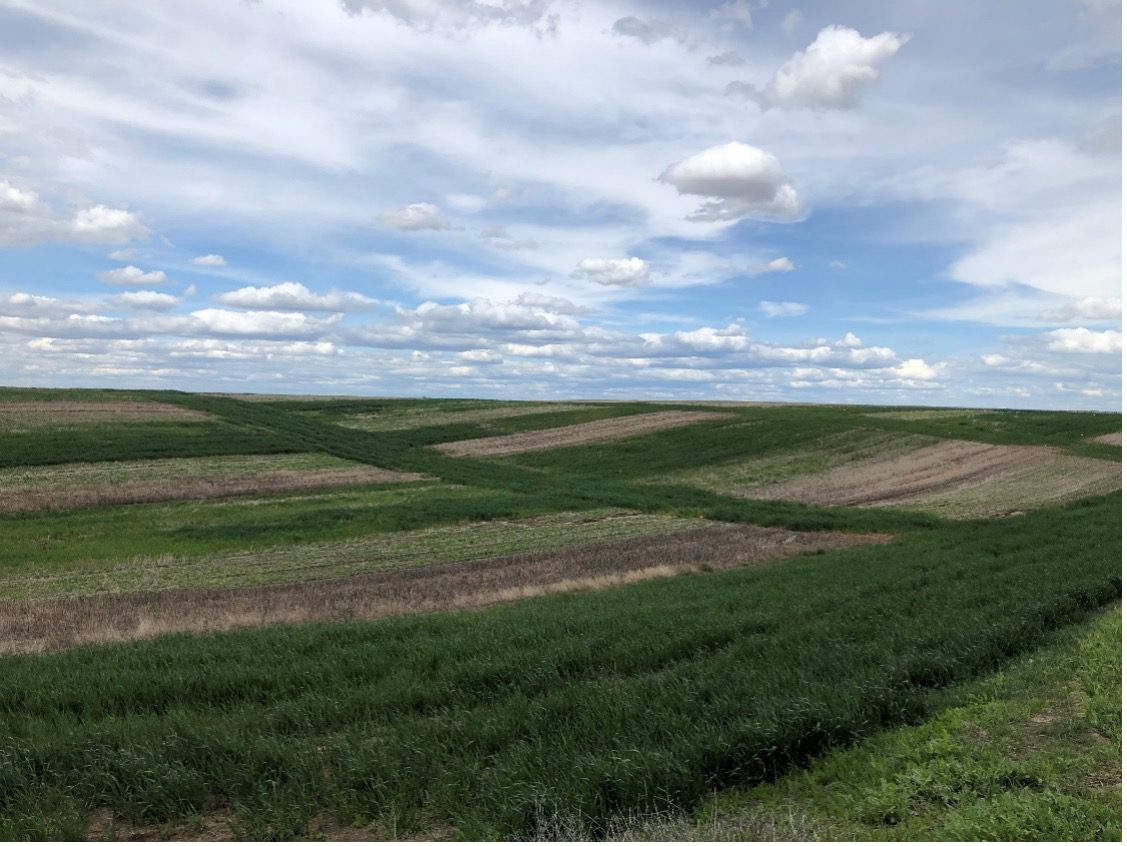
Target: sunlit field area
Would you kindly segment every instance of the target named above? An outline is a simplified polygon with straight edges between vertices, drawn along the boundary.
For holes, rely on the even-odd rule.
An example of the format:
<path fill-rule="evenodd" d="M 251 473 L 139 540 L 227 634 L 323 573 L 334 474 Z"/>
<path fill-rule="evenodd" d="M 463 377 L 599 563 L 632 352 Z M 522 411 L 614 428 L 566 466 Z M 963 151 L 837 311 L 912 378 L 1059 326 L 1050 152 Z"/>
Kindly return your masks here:
<path fill-rule="evenodd" d="M 1120 414 L 852 406 L 275 398 L 159 392 L 2 390 L 0 404 L 0 838 L 89 838 L 958 839 L 1119 839 Z"/>

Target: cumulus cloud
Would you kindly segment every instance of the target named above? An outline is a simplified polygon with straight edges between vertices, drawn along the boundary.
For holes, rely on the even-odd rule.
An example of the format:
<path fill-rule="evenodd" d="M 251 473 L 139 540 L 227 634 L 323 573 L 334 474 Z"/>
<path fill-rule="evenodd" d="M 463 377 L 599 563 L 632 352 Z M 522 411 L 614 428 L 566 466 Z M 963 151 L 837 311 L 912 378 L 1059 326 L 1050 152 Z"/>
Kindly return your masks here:
<path fill-rule="evenodd" d="M 127 210 L 110 208 L 100 204 L 92 207 L 80 210 L 75 215 L 71 223 L 71 229 L 80 239 L 98 243 L 124 243 L 147 235 L 147 230 L 140 222 L 136 214 Z"/>
<path fill-rule="evenodd" d="M 647 45 L 651 45 L 665 38 L 671 38 L 675 37 L 673 30 L 668 25 L 658 21 L 645 21 L 635 16 L 628 16 L 615 20 L 611 30 L 618 35 L 636 39 Z"/>
<path fill-rule="evenodd" d="M 603 286 L 639 287 L 649 282 L 650 276 L 650 269 L 647 262 L 637 257 L 621 259 L 607 259 L 587 258 L 578 262 L 572 274 L 573 278 L 582 278 Z"/>
<path fill-rule="evenodd" d="M 517 305 L 537 309 L 552 313 L 564 315 L 578 315 L 587 313 L 589 309 L 574 303 L 566 298 L 558 297 L 537 292 L 524 292 L 512 301 Z"/>
<path fill-rule="evenodd" d="M 1101 354 L 1119 353 L 1122 349 L 1122 333 L 1116 330 L 1094 331 L 1084 327 L 1057 329 L 1043 334 L 1047 349 L 1054 352 Z"/>
<path fill-rule="evenodd" d="M 161 284 L 167 282 L 167 275 L 162 271 L 145 271 L 133 265 L 97 273 L 98 280 L 108 284 L 119 285 L 144 285 Z"/>
<path fill-rule="evenodd" d="M 903 362 L 894 369 L 895 374 L 902 379 L 917 381 L 933 381 L 941 376 L 942 371 L 941 367 L 929 365 L 923 359 L 913 358 Z"/>
<path fill-rule="evenodd" d="M 763 105 L 786 108 L 847 109 L 856 107 L 861 87 L 879 77 L 878 67 L 894 55 L 908 40 L 909 36 L 886 31 L 867 39 L 854 29 L 832 25 L 822 29 L 812 43 L 804 50 L 796 53 L 777 70 L 766 89 L 758 95 Z"/>
<path fill-rule="evenodd" d="M 284 337 L 296 339 L 306 339 L 320 335 L 329 330 L 340 319 L 337 314 L 324 319 L 312 318 L 303 313 L 288 311 L 267 311 L 241 312 L 210 308 L 191 312 L 188 316 L 188 326 L 182 321 L 175 326 L 181 332 L 227 336 L 266 337 Z"/>
<path fill-rule="evenodd" d="M 97 312 L 97 304 L 89 301 L 58 298 L 21 292 L 5 296 L 0 296 L 0 314 L 31 317 L 63 317 L 73 314 Z"/>
<path fill-rule="evenodd" d="M 735 141 L 706 149 L 668 167 L 657 179 L 672 186 L 681 194 L 708 198 L 689 219 L 703 221 L 728 221 L 746 217 L 787 220 L 800 216 L 801 208 L 796 190 L 786 177 L 777 158 L 764 150 L 739 142 Z"/>
<path fill-rule="evenodd" d="M 758 310 L 767 316 L 772 318 L 801 316 L 809 311 L 809 305 L 795 302 L 787 302 L 759 301 Z"/>
<path fill-rule="evenodd" d="M 1117 297 L 1085 297 L 1060 307 L 1043 311 L 1039 315 L 1039 319 L 1046 322 L 1067 322 L 1078 319 L 1097 320 L 1113 320 L 1122 318 L 1122 299 Z"/>
<path fill-rule="evenodd" d="M 144 291 L 126 292 L 116 297 L 112 301 L 113 305 L 124 306 L 137 310 L 156 311 L 166 311 L 176 306 L 181 301 L 176 297 L 165 293 L 143 290 Z"/>
<path fill-rule="evenodd" d="M 295 282 L 284 282 L 273 286 L 257 287 L 246 287 L 216 295 L 215 300 L 221 304 L 249 309 L 346 312 L 366 309 L 378 304 L 377 300 L 358 293 L 333 290 L 326 294 L 316 294 L 302 284 Z"/>
<path fill-rule="evenodd" d="M 227 262 L 222 255 L 214 254 L 208 254 L 195 257 L 192 260 L 192 264 L 199 266 L 214 267 L 226 266 Z"/>
<path fill-rule="evenodd" d="M 791 260 L 787 257 L 779 257 L 768 262 L 765 268 L 766 272 L 790 272 L 795 270 L 795 266 Z"/>
<path fill-rule="evenodd" d="M 380 217 L 380 221 L 387 227 L 401 231 L 414 231 L 433 230 L 438 231 L 449 230 L 457 228 L 444 217 L 439 207 L 430 203 L 421 202 L 410 204 L 403 208 L 386 213 Z"/>

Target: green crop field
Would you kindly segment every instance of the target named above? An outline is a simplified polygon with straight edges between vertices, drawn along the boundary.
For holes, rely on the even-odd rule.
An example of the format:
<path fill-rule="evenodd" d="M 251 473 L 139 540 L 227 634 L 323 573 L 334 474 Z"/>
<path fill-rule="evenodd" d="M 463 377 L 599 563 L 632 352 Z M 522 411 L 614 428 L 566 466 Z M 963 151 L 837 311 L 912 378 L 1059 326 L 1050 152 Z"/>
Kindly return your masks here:
<path fill-rule="evenodd" d="M 662 839 L 1119 839 L 1120 831 L 1118 604 L 1121 594 L 1121 449 L 1091 439 L 1121 431 L 1120 414 L 819 406 L 240 397 L 159 391 L 6 391 L 0 397 L 0 593 L 0 839 L 589 839 L 639 837 Z M 73 493 L 167 482 L 160 501 L 78 501 Z M 50 508 L 20 509 L 20 498 L 55 495 Z M 302 487 L 311 474 L 335 474 L 327 487 Z M 542 443 L 566 426 L 568 446 Z M 473 440 L 505 452 L 474 454 Z"/>

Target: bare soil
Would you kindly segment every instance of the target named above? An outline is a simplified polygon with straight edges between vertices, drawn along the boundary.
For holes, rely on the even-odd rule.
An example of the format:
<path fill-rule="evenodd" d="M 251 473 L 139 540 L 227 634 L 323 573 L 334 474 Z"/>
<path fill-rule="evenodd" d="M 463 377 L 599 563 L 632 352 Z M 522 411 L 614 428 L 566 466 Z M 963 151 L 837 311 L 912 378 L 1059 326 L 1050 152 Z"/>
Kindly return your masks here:
<path fill-rule="evenodd" d="M 635 538 L 573 547 L 560 551 L 529 553 L 296 584 L 217 589 L 186 589 L 39 600 L 0 601 L 0 654 L 55 652 L 80 645 L 142 639 L 173 632 L 210 632 L 273 624 L 372 619 L 396 615 L 480 607 L 527 597 L 566 591 L 589 590 L 688 572 L 754 566 L 801 553 L 888 541 L 890 536 L 816 532 L 807 533 L 749 526 L 715 526 L 652 538 Z"/>
<path fill-rule="evenodd" d="M 1048 463 L 1058 454 L 1049 447 L 994 445 L 957 440 L 947 440 L 905 454 L 849 464 L 823 473 L 800 477 L 780 484 L 757 488 L 742 493 L 750 498 L 792 500 L 821 505 L 877 505 L 901 503 L 922 495 L 961 487 L 990 478 L 1003 476 Z"/>
<path fill-rule="evenodd" d="M 1094 437 L 1090 439 L 1091 442 L 1118 446 L 1122 446 L 1122 433 L 1120 432 L 1111 433 Z"/>
<path fill-rule="evenodd" d="M 113 483 L 78 485 L 48 489 L 19 488 L 0 490 L 0 513 L 8 513 L 66 509 L 84 506 L 98 506 L 149 503 L 182 500 L 208 500 L 256 494 L 335 488 L 345 486 L 422 480 L 423 475 L 399 472 L 371 466 L 357 466 L 349 468 L 294 471 L 279 471 L 247 475 L 220 474 L 204 477 L 155 480 L 139 480 Z"/>
<path fill-rule="evenodd" d="M 473 439 L 439 444 L 436 448 L 451 456 L 471 457 L 498 456 L 627 438 L 655 431 L 682 426 L 701 421 L 727 418 L 732 415 L 721 412 L 665 411 L 625 416 L 585 423 L 495 437 Z"/>

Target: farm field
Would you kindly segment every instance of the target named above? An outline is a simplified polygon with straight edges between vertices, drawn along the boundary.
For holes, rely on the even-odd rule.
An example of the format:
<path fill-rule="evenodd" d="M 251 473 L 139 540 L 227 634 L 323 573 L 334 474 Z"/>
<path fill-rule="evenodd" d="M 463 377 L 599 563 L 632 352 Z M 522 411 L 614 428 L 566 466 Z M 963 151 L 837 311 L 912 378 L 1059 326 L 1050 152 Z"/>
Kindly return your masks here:
<path fill-rule="evenodd" d="M 1054 838 L 1117 838 L 1119 774 L 1106 767 L 1122 741 L 1107 702 L 1119 678 L 1109 659 L 1121 588 L 1120 414 L 828 406 L 250 397 L 177 393 L 0 389 L 0 825 L 1 838 L 541 838 L 806 836 L 890 839 L 1027 835 L 1064 813 Z M 944 746 L 943 776 L 902 750 L 973 724 L 982 756 Z M 1011 762 L 1013 741 L 1046 708 L 1063 724 L 1040 758 Z M 983 778 L 958 781 L 958 799 L 921 800 L 911 785 L 982 766 Z M 820 795 L 825 780 L 855 784 L 855 793 Z M 1098 785 L 1073 776 L 1096 760 Z"/>

